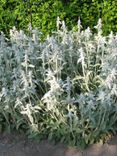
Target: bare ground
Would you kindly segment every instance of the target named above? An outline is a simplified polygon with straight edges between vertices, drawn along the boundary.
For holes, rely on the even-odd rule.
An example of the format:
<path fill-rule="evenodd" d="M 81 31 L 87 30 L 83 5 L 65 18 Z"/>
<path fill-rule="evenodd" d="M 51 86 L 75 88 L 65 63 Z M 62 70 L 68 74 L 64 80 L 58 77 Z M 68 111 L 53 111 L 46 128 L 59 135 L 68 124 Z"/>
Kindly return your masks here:
<path fill-rule="evenodd" d="M 9 134 L 0 134 L 0 156 L 117 156 L 117 136 L 114 137 L 107 143 L 103 145 L 99 144 L 95 144 L 89 147 L 84 151 L 81 151 L 80 149 L 73 147 L 68 147 L 64 145 L 61 144 L 55 145 L 46 141 L 42 141 L 41 143 L 35 142 L 37 141 L 32 141 L 23 136 L 18 135 L 14 134 L 13 135 Z"/>

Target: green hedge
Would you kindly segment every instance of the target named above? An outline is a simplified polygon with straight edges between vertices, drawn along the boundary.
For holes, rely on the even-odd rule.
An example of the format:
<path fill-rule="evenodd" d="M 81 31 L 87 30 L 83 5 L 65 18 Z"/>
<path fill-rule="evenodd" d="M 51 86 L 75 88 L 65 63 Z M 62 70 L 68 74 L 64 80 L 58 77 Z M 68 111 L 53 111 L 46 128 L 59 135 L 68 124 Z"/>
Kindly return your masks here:
<path fill-rule="evenodd" d="M 82 0 L 34 0 L 36 1 L 30 0 L 1 0 L 0 5 L 0 31 L 5 31 L 3 32 L 8 33 L 10 28 L 11 28 L 15 25 L 18 29 L 22 29 L 25 30 L 28 26 L 29 22 L 31 22 L 33 27 L 38 27 L 40 31 L 44 33 L 45 36 L 49 33 L 50 33 L 56 29 L 56 19 L 58 15 L 63 21 L 64 19 L 66 23 L 69 28 L 70 29 L 74 27 L 75 29 L 78 18 L 79 17 L 80 17 L 82 22 L 83 27 L 85 28 L 89 25 L 93 30 L 93 27 L 97 22 L 99 18 L 102 18 L 103 24 L 103 33 L 108 34 L 111 30 L 115 32 L 117 29 L 117 12 L 116 10 L 117 6 L 117 2 L 112 0 Z"/>

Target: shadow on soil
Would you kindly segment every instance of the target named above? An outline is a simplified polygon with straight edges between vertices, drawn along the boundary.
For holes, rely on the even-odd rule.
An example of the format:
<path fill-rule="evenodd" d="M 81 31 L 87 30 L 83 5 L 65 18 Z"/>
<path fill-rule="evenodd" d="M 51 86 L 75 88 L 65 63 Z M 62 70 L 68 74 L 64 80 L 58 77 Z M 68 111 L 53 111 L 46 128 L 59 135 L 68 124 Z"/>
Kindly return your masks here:
<path fill-rule="evenodd" d="M 114 137 L 107 143 L 103 145 L 97 144 L 95 144 L 91 146 L 84 151 L 81 151 L 80 149 L 73 147 L 68 147 L 61 144 L 55 145 L 52 144 L 47 141 L 43 141 L 40 143 L 35 142 L 37 141 L 32 141 L 27 139 L 23 136 L 7 134 L 0 134 L 0 156 L 117 156 L 117 138 L 116 136 Z"/>

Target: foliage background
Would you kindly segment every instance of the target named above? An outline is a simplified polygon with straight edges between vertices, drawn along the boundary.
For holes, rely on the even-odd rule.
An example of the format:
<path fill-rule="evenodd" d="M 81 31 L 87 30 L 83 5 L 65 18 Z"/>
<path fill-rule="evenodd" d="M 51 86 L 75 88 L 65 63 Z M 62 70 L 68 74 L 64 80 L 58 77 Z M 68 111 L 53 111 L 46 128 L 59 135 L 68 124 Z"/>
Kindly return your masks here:
<path fill-rule="evenodd" d="M 80 17 L 82 22 L 83 27 L 86 28 L 89 26 L 93 29 L 93 27 L 97 22 L 99 18 L 102 18 L 103 24 L 103 30 L 104 34 L 108 34 L 111 30 L 115 32 L 117 28 L 117 10 L 116 12 L 117 5 L 117 1 L 111 0 L 79 0 L 28 0 L 1 0 L 0 3 L 0 31 L 3 31 L 8 34 L 10 27 L 11 29 L 14 25 L 18 28 L 16 29 L 21 29 L 25 30 L 28 26 L 28 25 L 31 21 L 33 27 L 38 27 L 39 31 L 43 32 L 45 36 L 49 33 L 52 33 L 56 28 L 56 20 L 58 15 L 61 19 L 65 21 L 67 26 L 70 28 L 68 29 L 76 28 L 76 24 L 78 20 L 78 17 Z"/>

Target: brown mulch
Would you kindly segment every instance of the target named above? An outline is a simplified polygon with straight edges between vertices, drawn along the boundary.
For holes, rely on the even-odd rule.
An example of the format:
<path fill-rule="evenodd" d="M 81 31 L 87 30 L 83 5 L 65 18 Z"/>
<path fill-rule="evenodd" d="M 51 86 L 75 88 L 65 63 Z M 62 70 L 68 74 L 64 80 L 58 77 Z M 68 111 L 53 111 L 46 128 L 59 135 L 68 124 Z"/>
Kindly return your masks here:
<path fill-rule="evenodd" d="M 55 145 L 47 141 L 42 141 L 41 143 L 35 142 L 37 141 L 32 141 L 23 136 L 21 136 L 17 134 L 0 134 L 0 156 L 117 156 L 117 136 L 116 136 L 109 140 L 106 144 L 102 145 L 100 144 L 96 144 L 92 145 L 85 150 L 86 151 L 81 151 L 81 150 L 75 147 L 68 147 L 62 144 Z"/>

